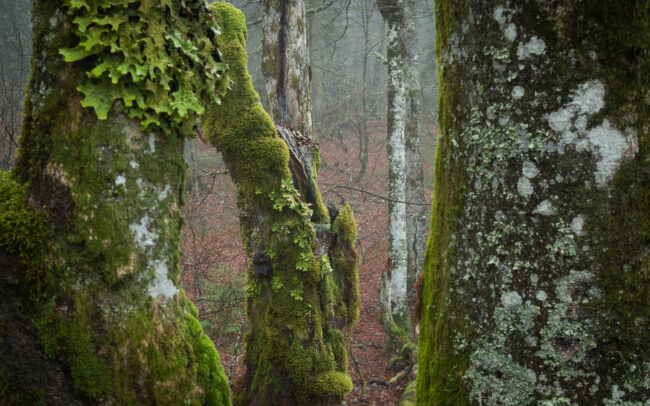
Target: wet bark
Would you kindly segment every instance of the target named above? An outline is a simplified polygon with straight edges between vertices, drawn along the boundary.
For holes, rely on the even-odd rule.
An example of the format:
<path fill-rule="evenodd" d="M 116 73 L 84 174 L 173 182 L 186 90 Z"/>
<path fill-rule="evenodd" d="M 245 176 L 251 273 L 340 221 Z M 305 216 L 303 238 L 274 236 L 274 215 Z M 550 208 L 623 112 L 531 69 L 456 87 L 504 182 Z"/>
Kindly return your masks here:
<path fill-rule="evenodd" d="M 238 405 L 338 405 L 353 386 L 347 371 L 347 358 L 344 331 L 353 325 L 358 316 L 358 288 L 357 257 L 354 247 L 356 231 L 349 206 L 327 210 L 322 204 L 315 180 L 316 164 L 316 145 L 312 140 L 291 127 L 274 123 L 262 107 L 247 72 L 245 47 L 246 27 L 243 14 L 226 3 L 213 3 L 212 8 L 224 30 L 220 38 L 224 60 L 230 67 L 230 73 L 235 84 L 221 105 L 211 107 L 204 121 L 206 133 L 212 143 L 221 151 L 234 181 L 237 185 L 242 235 L 249 258 L 247 281 L 247 314 L 252 330 L 246 335 L 245 374 L 235 389 L 234 403 Z"/>
<path fill-rule="evenodd" d="M 456 1 L 436 1 L 440 90 L 440 140 L 436 156 L 432 230 L 425 262 L 420 311 L 421 325 L 417 403 L 460 405 L 640 405 L 649 399 L 648 379 L 650 347 L 648 307 L 650 287 L 648 278 L 650 206 L 650 97 L 650 2 L 533 1 L 500 3 L 472 0 L 461 6 Z"/>
<path fill-rule="evenodd" d="M 264 0 L 263 5 L 263 44 L 262 71 L 266 80 L 266 89 L 269 113 L 273 121 L 280 127 L 286 127 L 299 132 L 304 136 L 310 139 L 314 139 L 312 119 L 312 107 L 310 90 L 311 76 L 311 69 L 309 55 L 309 45 L 307 33 L 305 1 L 275 0 Z"/>
<path fill-rule="evenodd" d="M 183 138 L 177 129 L 144 132 L 139 120 L 129 118 L 122 102 L 113 103 L 104 121 L 92 109 L 81 106 L 83 96 L 76 90 L 92 66 L 88 59 L 67 63 L 59 52 L 63 48 L 73 48 L 79 41 L 72 29 L 76 25 L 63 2 L 42 0 L 33 2 L 34 50 L 31 79 L 27 90 L 23 135 L 15 168 L 11 176 L 2 176 L 0 218 L 15 228 L 1 231 L 0 245 L 5 245 L 16 266 L 2 269 L 1 298 L 16 298 L 16 305 L 23 305 L 24 315 L 2 311 L 2 325 L 11 329 L 0 340 L 3 365 L 0 380 L 10 388 L 21 388 L 48 404 L 181 404 L 186 401 L 198 404 L 229 405 L 229 387 L 216 351 L 208 337 L 203 334 L 194 308 L 178 285 L 179 242 L 185 165 L 182 160 Z M 38 212 L 44 225 L 27 229 L 22 217 Z M 12 206 L 13 199 L 25 199 L 24 207 Z M 207 12 L 203 6 L 189 3 L 191 9 Z M 103 17 L 101 9 L 93 9 L 95 19 Z"/>

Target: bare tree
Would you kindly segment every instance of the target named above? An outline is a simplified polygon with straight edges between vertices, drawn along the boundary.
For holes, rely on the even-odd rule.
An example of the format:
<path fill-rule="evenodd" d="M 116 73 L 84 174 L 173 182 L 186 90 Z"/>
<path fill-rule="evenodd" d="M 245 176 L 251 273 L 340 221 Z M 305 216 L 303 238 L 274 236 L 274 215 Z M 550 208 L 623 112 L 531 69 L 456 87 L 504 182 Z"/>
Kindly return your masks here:
<path fill-rule="evenodd" d="M 29 57 L 31 53 L 31 33 L 29 19 L 30 2 L 25 0 L 0 0 L 0 19 L 1 23 L 0 32 L 0 81 L 0 171 L 9 169 L 17 146 L 22 119 L 22 103 L 24 92 L 23 88 L 26 84 L 29 72 Z"/>
<path fill-rule="evenodd" d="M 389 262 L 383 279 L 390 287 L 384 286 L 383 305 L 384 309 L 383 314 L 385 329 L 394 335 L 393 323 L 404 332 L 410 331 L 410 315 L 407 303 L 407 264 L 408 252 L 406 210 L 407 197 L 406 192 L 407 171 L 406 162 L 406 142 L 405 135 L 407 120 L 407 71 L 406 66 L 409 61 L 406 46 L 405 4 L 403 0 L 384 0 L 378 2 L 379 10 L 387 25 L 386 38 L 386 46 L 388 74 L 388 111 L 387 118 L 389 181 L 389 196 L 391 200 L 388 202 L 390 222 L 389 235 Z"/>

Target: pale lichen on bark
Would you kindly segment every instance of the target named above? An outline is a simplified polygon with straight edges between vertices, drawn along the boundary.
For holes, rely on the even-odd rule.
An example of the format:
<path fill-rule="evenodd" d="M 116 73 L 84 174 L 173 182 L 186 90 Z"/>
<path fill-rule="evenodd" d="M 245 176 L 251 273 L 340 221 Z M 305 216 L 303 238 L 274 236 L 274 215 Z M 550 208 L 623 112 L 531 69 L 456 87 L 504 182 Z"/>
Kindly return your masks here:
<path fill-rule="evenodd" d="M 494 4 L 476 0 L 460 5 L 444 2 L 437 4 L 441 85 L 441 127 L 443 147 L 437 154 L 433 228 L 438 230 L 429 243 L 423 299 L 420 376 L 418 398 L 420 404 L 447 398 L 446 404 L 522 405 L 531 404 L 641 404 L 649 398 L 647 342 L 628 330 L 630 325 L 647 326 L 647 313 L 639 312 L 647 298 L 648 280 L 642 275 L 648 264 L 647 214 L 648 174 L 642 163 L 647 159 L 648 107 L 639 101 L 648 88 L 648 68 L 644 64 L 636 87 L 628 85 L 629 75 L 636 74 L 625 67 L 622 47 L 649 46 L 632 44 L 648 24 L 648 5 L 636 11 L 631 3 L 608 6 L 565 1 L 560 10 L 535 1 Z M 616 232 L 630 244 L 624 248 L 607 235 L 617 227 L 601 216 L 609 210 L 623 226 Z M 580 18 L 594 32 L 587 41 L 579 27 L 573 32 L 565 22 Z M 630 306 L 627 322 L 619 324 L 615 319 L 620 310 L 611 303 Z M 622 292 L 638 290 L 642 297 L 617 299 Z M 619 32 L 629 43 L 612 41 L 612 32 Z M 623 282 L 615 276 L 621 267 L 627 271 Z M 620 213 L 617 204 L 625 204 L 629 211 Z M 600 20 L 601 13 L 610 13 L 608 21 Z M 616 281 L 616 293 L 610 281 Z"/>

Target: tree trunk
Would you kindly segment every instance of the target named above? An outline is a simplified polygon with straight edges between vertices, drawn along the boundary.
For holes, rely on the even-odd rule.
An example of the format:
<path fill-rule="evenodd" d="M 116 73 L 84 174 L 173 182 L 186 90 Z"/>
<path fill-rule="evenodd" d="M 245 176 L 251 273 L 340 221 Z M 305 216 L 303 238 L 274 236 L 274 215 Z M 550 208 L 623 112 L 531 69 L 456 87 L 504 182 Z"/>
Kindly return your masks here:
<path fill-rule="evenodd" d="M 263 18 L 263 46 L 262 71 L 266 80 L 266 90 L 270 115 L 273 122 L 282 127 L 288 127 L 299 132 L 304 136 L 310 139 L 314 139 L 312 124 L 312 112 L 310 88 L 311 72 L 306 22 L 306 8 L 304 0 L 263 0 L 264 11 Z"/>
<path fill-rule="evenodd" d="M 327 212 L 320 202 L 320 195 L 308 165 L 314 154 L 314 142 L 297 132 L 274 124 L 260 104 L 248 74 L 245 48 L 246 28 L 243 14 L 227 3 L 219 2 L 211 6 L 223 31 L 219 41 L 224 60 L 229 66 L 234 85 L 221 105 L 213 105 L 204 119 L 205 130 L 211 142 L 221 151 L 238 190 L 238 202 L 243 240 L 249 257 L 247 296 L 247 314 L 252 330 L 246 335 L 245 374 L 237 386 L 234 403 L 239 405 L 338 405 L 353 386 L 347 371 L 347 356 L 343 329 L 352 326 L 358 316 L 358 288 L 357 257 L 354 247 L 356 230 L 349 206 Z"/>
<path fill-rule="evenodd" d="M 178 287 L 179 243 L 184 176 L 182 123 L 189 123 L 171 111 L 169 120 L 148 107 L 158 106 L 149 91 L 163 78 L 180 89 L 188 71 L 206 82 L 163 38 L 167 34 L 156 18 L 170 18 L 171 31 L 192 29 L 193 38 L 211 37 L 209 13 L 201 1 L 186 1 L 183 7 L 150 4 L 148 10 L 128 8 L 116 1 L 108 15 L 108 8 L 76 6 L 69 2 L 39 0 L 33 3 L 34 49 L 31 80 L 27 90 L 23 136 L 13 177 L 4 174 L 0 183 L 0 258 L 1 267 L 0 403 L 5 404 L 194 404 L 229 405 L 229 387 L 215 348 L 198 323 L 196 309 Z M 115 68 L 144 43 L 159 40 L 169 54 L 161 51 L 158 56 L 176 57 L 177 72 L 158 70 L 150 77 L 150 59 L 129 65 L 126 74 Z M 161 126 L 147 126 L 145 122 L 128 117 L 133 114 L 159 120 Z M 191 56 L 213 69 L 219 69 L 208 54 Z M 173 104 L 178 100 L 174 94 L 158 91 Z M 94 63 L 101 63 L 113 77 L 100 73 Z M 81 41 L 92 41 L 87 49 L 75 46 Z M 144 24 L 153 31 L 143 35 Z M 188 121 L 196 118 L 185 109 Z M 192 20 L 180 17 L 191 12 Z M 130 97 L 137 93 L 138 105 Z M 84 100 L 79 89 L 87 92 Z"/>
<path fill-rule="evenodd" d="M 407 52 L 406 73 L 406 121 L 405 128 L 406 168 L 406 201 L 413 203 L 421 203 L 425 202 L 424 185 L 424 176 L 422 163 L 420 133 L 420 106 L 422 95 L 419 79 L 420 72 L 418 40 L 418 31 L 417 16 L 418 0 L 406 0 L 405 15 L 405 44 Z M 411 294 L 417 277 L 421 271 L 426 247 L 427 230 L 425 206 L 413 204 L 406 207 L 407 236 L 408 253 L 407 258 L 408 279 L 407 284 L 407 290 Z"/>
<path fill-rule="evenodd" d="M 371 51 L 370 46 L 370 22 L 372 15 L 375 10 L 370 1 L 363 1 L 361 5 L 360 13 L 361 27 L 363 31 L 364 41 L 362 63 L 362 91 L 360 96 L 361 100 L 361 112 L 358 126 L 359 140 L 359 147 L 358 158 L 360 162 L 360 169 L 353 179 L 353 183 L 357 183 L 361 181 L 366 173 L 369 156 L 369 143 L 368 120 L 369 115 L 368 102 L 368 60 Z"/>
<path fill-rule="evenodd" d="M 389 246 L 390 268 L 390 309 L 393 320 L 397 325 L 406 332 L 410 331 L 410 317 L 406 299 L 407 295 L 407 260 L 408 256 L 406 210 L 406 181 L 407 177 L 406 168 L 405 132 L 407 116 L 407 97 L 406 88 L 407 74 L 406 65 L 408 61 L 405 38 L 405 13 L 403 0 L 383 0 L 378 3 L 381 14 L 387 25 L 387 40 L 388 92 L 388 108 L 387 121 L 388 143 L 389 187 Z"/>
<path fill-rule="evenodd" d="M 440 87 L 440 141 L 437 152 L 431 238 L 426 258 L 420 309 L 421 326 L 417 404 L 426 405 L 640 405 L 648 402 L 650 361 L 649 288 L 650 236 L 650 1 L 524 1 L 514 7 L 506 3 L 471 0 L 460 6 L 455 0 L 436 1 Z"/>

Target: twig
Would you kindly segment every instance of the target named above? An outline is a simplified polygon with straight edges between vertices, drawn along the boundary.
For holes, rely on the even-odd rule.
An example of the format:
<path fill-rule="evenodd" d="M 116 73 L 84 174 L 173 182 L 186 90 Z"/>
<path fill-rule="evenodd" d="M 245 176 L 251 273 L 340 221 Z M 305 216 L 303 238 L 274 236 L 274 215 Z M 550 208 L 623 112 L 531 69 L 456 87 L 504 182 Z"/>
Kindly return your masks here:
<path fill-rule="evenodd" d="M 378 194 L 361 189 L 343 185 L 333 185 L 330 189 L 342 188 L 351 190 L 367 194 L 378 198 L 383 200 L 390 201 L 396 203 L 400 203 L 408 205 L 412 205 L 423 206 L 429 207 L 431 205 L 427 203 L 422 203 L 410 202 L 392 199 Z M 334 190 L 329 190 L 324 192 L 325 194 L 329 191 L 336 193 Z"/>
<path fill-rule="evenodd" d="M 365 400 L 366 385 L 366 381 L 362 372 L 361 371 L 357 358 L 354 355 L 352 351 L 352 347 L 353 346 L 349 345 L 349 351 L 348 351 L 355 365 L 355 368 L 361 380 L 362 384 L 360 396 L 360 400 L 363 401 Z"/>

